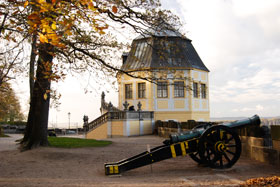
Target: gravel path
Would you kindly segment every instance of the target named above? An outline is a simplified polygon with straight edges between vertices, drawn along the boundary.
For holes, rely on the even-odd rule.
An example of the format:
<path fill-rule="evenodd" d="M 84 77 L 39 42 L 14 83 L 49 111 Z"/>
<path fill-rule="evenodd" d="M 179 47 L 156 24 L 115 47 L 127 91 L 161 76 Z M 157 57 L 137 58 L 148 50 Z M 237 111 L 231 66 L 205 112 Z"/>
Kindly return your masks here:
<path fill-rule="evenodd" d="M 14 141 L 21 139 L 24 136 L 21 134 L 9 134 L 10 137 L 0 138 L 0 151 L 16 150 L 17 150 L 17 146 L 18 148 L 17 142 Z"/>
<path fill-rule="evenodd" d="M 11 145 L 10 150 L 6 148 L 0 151 L 0 186 L 65 186 L 139 186 L 221 186 L 236 186 L 250 178 L 273 176 L 275 175 L 280 176 L 280 168 L 250 160 L 246 158 L 241 158 L 233 168 L 225 170 L 215 170 L 204 167 L 198 167 L 196 163 L 189 157 L 179 157 L 156 163 L 151 166 L 146 166 L 125 172 L 120 176 L 113 177 L 104 175 L 104 163 L 117 161 L 134 155 L 147 150 L 147 144 L 154 147 L 162 144 L 163 139 L 156 136 L 145 136 L 141 137 L 119 138 L 109 139 L 114 143 L 106 147 L 92 148 L 64 149 L 52 148 L 41 148 L 24 152 L 20 152 L 15 149 L 15 144 Z M 0 143 L 1 149 L 4 141 L 8 141 L 1 138 Z"/>

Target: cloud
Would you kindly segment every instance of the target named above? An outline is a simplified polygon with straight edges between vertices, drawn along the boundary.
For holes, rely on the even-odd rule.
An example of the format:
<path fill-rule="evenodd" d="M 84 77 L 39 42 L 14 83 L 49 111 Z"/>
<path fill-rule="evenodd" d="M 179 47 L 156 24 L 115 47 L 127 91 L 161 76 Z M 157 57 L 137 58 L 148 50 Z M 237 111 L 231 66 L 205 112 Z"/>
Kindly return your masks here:
<path fill-rule="evenodd" d="M 264 107 L 261 105 L 256 105 L 256 106 L 252 108 L 244 107 L 246 108 L 236 109 L 235 111 L 247 112 L 248 111 L 260 111 L 264 110 Z"/>
<path fill-rule="evenodd" d="M 278 115 L 275 110 L 280 103 L 280 39 L 279 35 L 280 31 L 280 1 L 276 0 L 267 1 L 259 0 L 228 0 L 224 1 L 216 0 L 211 1 L 205 0 L 177 0 L 180 10 L 181 17 L 186 21 L 185 29 L 189 31 L 188 35 L 193 41 L 194 46 L 204 62 L 210 70 L 210 109 L 212 117 L 221 116 L 240 115 L 238 116 L 248 115 L 254 112 L 259 112 L 264 115 Z"/>
<path fill-rule="evenodd" d="M 272 71 L 268 69 L 263 69 L 258 72 L 252 76 L 246 77 L 237 81 L 233 80 L 227 81 L 224 86 L 215 86 L 211 87 L 210 93 L 210 97 L 213 102 L 225 102 L 223 101 L 240 103 L 253 102 L 257 102 L 271 100 L 275 99 L 277 101 L 280 97 L 280 74 L 276 71 Z"/>
<path fill-rule="evenodd" d="M 194 44 L 203 60 L 206 61 L 211 70 L 222 69 L 233 64 L 238 64 L 240 58 L 245 58 L 249 55 L 255 55 L 256 53 L 261 53 L 269 49 L 274 49 L 277 45 L 279 48 L 279 37 L 280 28 L 278 22 L 280 19 L 280 2 L 272 1 L 269 3 L 265 3 L 268 1 L 258 1 L 256 7 L 264 7 L 260 11 L 252 5 L 252 0 L 232 1 L 222 1 L 216 0 L 212 1 L 202 0 L 177 0 L 181 9 L 181 17 L 186 21 L 185 29 L 189 31 L 188 36 L 192 39 Z M 240 17 L 240 12 L 252 12 L 249 14 L 244 14 Z M 242 10 L 238 8 L 242 6 Z"/>
<path fill-rule="evenodd" d="M 240 16 L 245 17 L 253 15 L 265 13 L 268 11 L 269 11 L 275 7 L 275 6 L 280 5 L 280 2 L 277 0 L 272 0 L 264 2 L 263 0 L 230 0 L 233 6 L 233 9 L 236 15 Z"/>

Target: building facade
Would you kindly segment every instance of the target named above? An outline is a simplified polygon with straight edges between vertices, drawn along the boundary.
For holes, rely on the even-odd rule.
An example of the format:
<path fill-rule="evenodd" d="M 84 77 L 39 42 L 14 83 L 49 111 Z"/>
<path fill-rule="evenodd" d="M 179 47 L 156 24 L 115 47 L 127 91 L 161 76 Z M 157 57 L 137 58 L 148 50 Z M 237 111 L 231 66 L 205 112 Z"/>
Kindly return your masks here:
<path fill-rule="evenodd" d="M 208 121 L 210 117 L 209 100 L 209 80 L 208 75 L 209 71 L 200 58 L 192 44 L 190 39 L 186 38 L 176 31 L 165 31 L 155 32 L 150 35 L 137 37 L 132 43 L 132 48 L 128 54 L 123 55 L 123 61 L 122 70 L 133 76 L 132 77 L 124 73 L 119 73 L 117 77 L 119 88 L 119 104 L 118 108 L 121 110 L 124 108 L 123 103 L 128 102 L 130 106 L 136 107 L 140 101 L 142 105 L 142 110 L 149 111 L 154 111 L 154 116 L 155 120 L 165 120 L 185 121 L 189 120 Z"/>
<path fill-rule="evenodd" d="M 118 101 L 118 107 L 115 107 L 110 103 L 105 102 L 104 92 L 101 97 L 101 116 L 93 121 L 85 125 L 86 131 L 86 138 L 93 139 L 104 139 L 108 137 L 133 136 L 152 134 L 155 126 L 155 121 L 160 120 L 165 121 L 172 120 L 181 122 L 190 120 L 203 121 L 209 121 L 210 116 L 209 101 L 209 80 L 208 75 L 209 71 L 200 58 L 190 40 L 176 31 L 168 30 L 162 30 L 158 31 L 154 30 L 146 35 L 141 35 L 133 40 L 130 52 L 123 54 L 123 64 L 121 68 L 122 71 L 117 74 L 117 79 L 119 88 Z"/>

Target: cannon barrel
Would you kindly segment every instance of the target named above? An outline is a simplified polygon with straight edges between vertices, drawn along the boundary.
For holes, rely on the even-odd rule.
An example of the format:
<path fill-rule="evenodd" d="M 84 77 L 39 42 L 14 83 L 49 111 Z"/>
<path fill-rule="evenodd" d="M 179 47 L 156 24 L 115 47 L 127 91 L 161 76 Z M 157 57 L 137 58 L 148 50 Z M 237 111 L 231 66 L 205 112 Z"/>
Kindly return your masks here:
<path fill-rule="evenodd" d="M 241 120 L 236 121 L 228 123 L 224 123 L 221 125 L 229 126 L 227 127 L 234 128 L 241 128 L 248 125 L 260 125 L 261 122 L 259 116 L 257 115 L 256 115 L 252 116 L 252 117 Z"/>
<path fill-rule="evenodd" d="M 170 135 L 170 138 L 169 143 L 175 143 L 180 142 L 191 139 L 200 137 L 206 129 L 203 127 L 193 130 L 181 133 L 173 134 Z M 234 129 L 237 128 L 241 128 L 248 125 L 258 125 L 261 123 L 260 119 L 258 115 L 257 115 L 252 116 L 252 117 L 241 120 L 233 121 L 235 122 L 224 123 L 220 124 Z"/>

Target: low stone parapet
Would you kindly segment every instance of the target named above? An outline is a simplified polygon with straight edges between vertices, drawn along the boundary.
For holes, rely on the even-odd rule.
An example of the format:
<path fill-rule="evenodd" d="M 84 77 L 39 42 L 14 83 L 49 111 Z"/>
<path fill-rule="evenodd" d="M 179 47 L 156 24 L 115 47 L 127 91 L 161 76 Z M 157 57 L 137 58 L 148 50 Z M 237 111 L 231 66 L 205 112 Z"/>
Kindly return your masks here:
<path fill-rule="evenodd" d="M 242 156 L 246 157 L 262 162 L 275 165 L 279 165 L 280 167 L 280 140 L 272 140 L 272 146 L 266 146 L 265 147 L 266 143 L 264 138 L 260 138 L 245 136 L 240 136 L 240 137 L 242 144 Z M 169 138 L 169 134 L 176 133 L 182 130 L 175 128 L 162 127 L 158 127 L 158 134 L 160 137 Z"/>
<path fill-rule="evenodd" d="M 252 150 L 250 159 L 251 158 L 258 161 L 267 163 L 275 165 L 275 164 L 279 164 L 279 151 L 276 150 L 268 147 L 254 146 L 252 146 L 251 150 L 251 152 Z"/>
<path fill-rule="evenodd" d="M 274 149 L 280 152 L 280 140 L 273 140 L 273 149 Z"/>
<path fill-rule="evenodd" d="M 160 127 L 158 127 L 158 134 L 160 137 L 169 138 L 169 135 L 175 133 L 179 132 L 178 131 L 178 129 L 176 128 Z"/>

